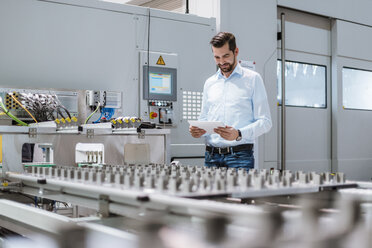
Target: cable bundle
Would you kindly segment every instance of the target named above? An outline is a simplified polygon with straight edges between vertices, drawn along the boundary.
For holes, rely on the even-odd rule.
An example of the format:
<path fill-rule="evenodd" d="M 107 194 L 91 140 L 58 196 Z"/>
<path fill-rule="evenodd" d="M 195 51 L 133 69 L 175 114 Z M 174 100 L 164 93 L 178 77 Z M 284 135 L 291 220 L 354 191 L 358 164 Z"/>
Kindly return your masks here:
<path fill-rule="evenodd" d="M 0 107 L 3 111 L 3 113 L 4 113 L 19 124 L 19 125 L 24 126 L 28 126 L 28 124 L 24 122 L 23 122 L 16 117 L 12 114 L 9 111 L 4 104 L 2 99 L 0 96 Z"/>
<path fill-rule="evenodd" d="M 61 104 L 56 95 L 44 94 L 24 93 L 20 93 L 19 96 L 20 102 L 30 111 L 37 121 L 45 121 L 54 120 L 59 114 L 63 118 L 65 118 L 61 110 L 64 110 L 70 119 L 71 117 L 69 111 Z"/>

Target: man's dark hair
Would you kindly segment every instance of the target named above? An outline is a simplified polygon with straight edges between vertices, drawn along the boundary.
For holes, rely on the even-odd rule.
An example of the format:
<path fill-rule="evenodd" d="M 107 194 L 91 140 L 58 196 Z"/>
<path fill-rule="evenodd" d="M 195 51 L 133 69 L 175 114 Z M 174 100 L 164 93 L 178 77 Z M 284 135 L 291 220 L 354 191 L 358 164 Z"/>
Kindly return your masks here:
<path fill-rule="evenodd" d="M 232 33 L 224 32 L 220 32 L 212 38 L 210 42 L 210 44 L 214 47 L 219 48 L 223 46 L 227 43 L 229 44 L 229 50 L 230 50 L 234 53 L 236 48 L 236 44 L 235 37 Z"/>

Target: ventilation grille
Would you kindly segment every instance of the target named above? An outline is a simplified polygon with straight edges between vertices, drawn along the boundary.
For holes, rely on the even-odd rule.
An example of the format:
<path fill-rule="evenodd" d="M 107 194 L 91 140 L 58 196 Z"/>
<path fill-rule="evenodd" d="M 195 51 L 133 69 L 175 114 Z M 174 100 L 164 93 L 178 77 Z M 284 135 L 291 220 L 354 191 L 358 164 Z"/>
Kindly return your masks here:
<path fill-rule="evenodd" d="M 184 120 L 197 120 L 201 112 L 202 92 L 188 91 L 183 91 L 183 115 L 182 115 Z"/>

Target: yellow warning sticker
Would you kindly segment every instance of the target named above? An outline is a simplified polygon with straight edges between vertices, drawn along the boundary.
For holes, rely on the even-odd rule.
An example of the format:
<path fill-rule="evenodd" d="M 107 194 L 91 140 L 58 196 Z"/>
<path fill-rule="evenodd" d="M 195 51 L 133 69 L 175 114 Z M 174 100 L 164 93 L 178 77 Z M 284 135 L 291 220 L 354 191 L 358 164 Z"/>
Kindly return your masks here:
<path fill-rule="evenodd" d="M 158 59 L 156 64 L 159 65 L 165 65 L 165 63 L 161 55 L 160 55 Z"/>

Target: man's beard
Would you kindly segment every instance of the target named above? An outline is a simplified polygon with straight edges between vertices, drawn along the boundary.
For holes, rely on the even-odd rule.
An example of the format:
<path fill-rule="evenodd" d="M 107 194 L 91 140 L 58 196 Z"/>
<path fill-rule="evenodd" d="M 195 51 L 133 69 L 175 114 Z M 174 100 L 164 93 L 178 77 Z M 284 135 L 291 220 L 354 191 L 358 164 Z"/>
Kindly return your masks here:
<path fill-rule="evenodd" d="M 232 64 L 228 63 L 224 63 L 223 65 L 229 65 L 228 66 L 224 68 L 220 67 L 223 66 L 219 64 L 220 65 L 218 65 L 221 71 L 225 73 L 231 72 L 233 69 L 234 64 L 235 66 L 235 58 L 234 56 L 234 60 Z"/>

